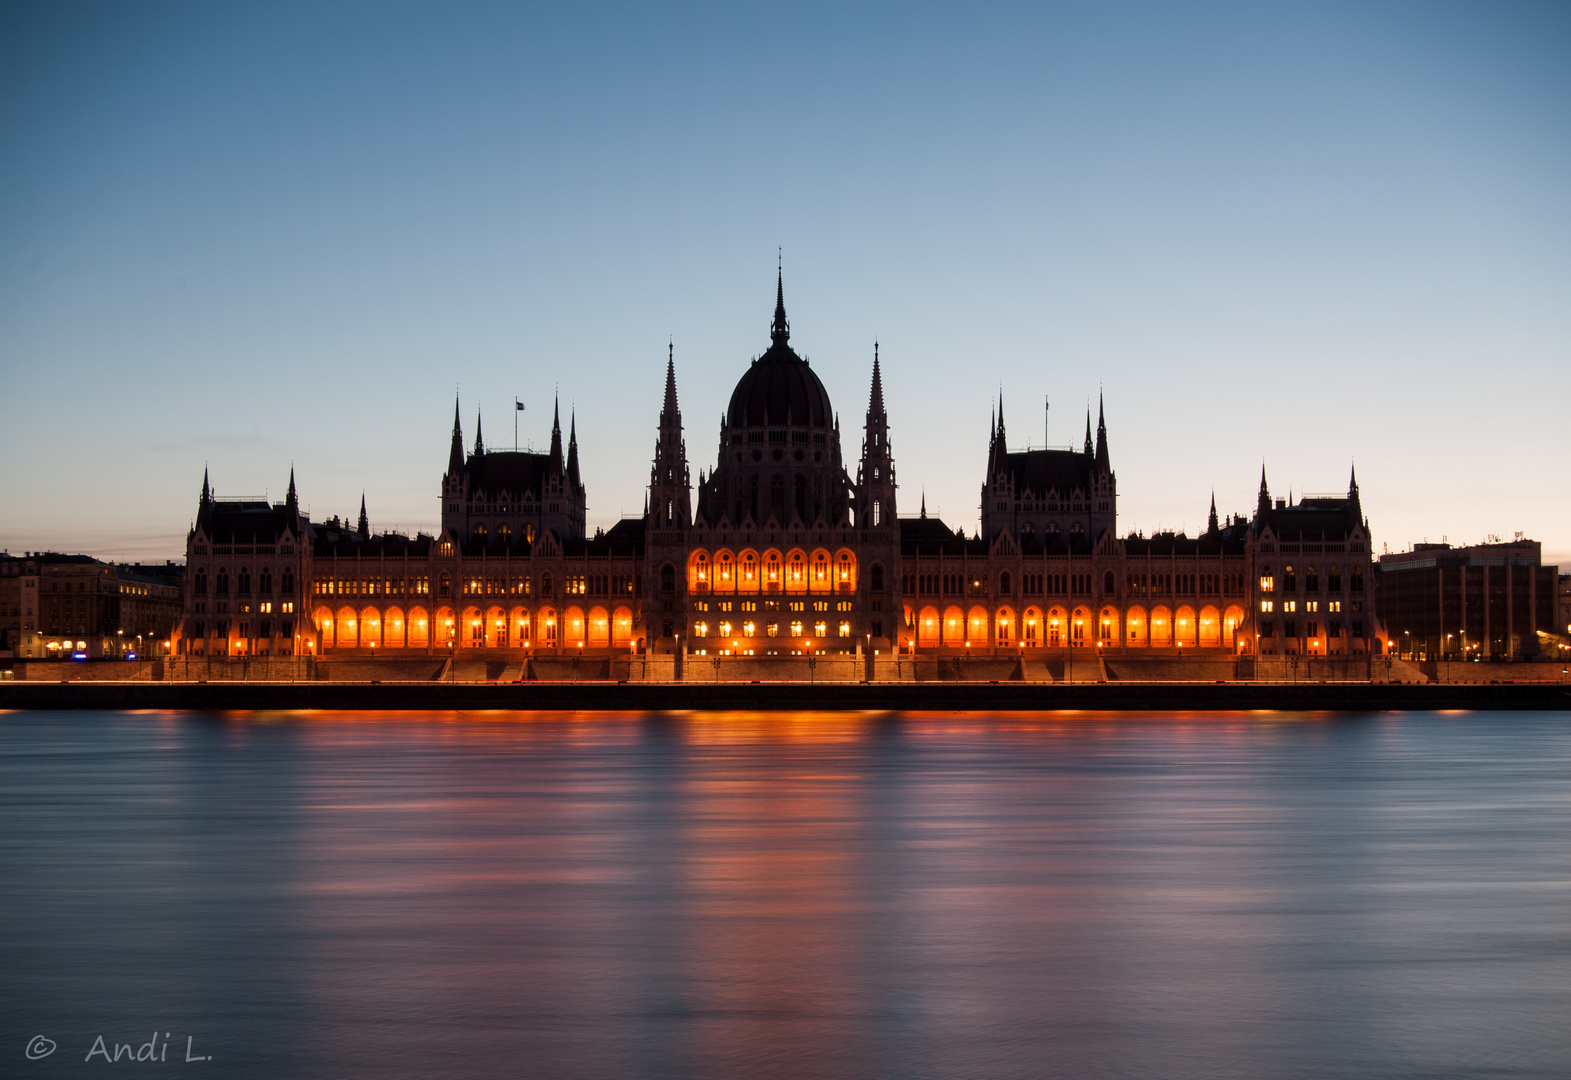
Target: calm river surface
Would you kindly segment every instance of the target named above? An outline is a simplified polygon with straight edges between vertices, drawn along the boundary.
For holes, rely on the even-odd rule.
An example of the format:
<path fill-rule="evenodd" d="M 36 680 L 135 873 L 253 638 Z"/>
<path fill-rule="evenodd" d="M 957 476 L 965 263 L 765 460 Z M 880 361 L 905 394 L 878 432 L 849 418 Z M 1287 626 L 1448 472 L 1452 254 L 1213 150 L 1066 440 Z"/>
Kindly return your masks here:
<path fill-rule="evenodd" d="M 0 1077 L 163 1075 L 272 1078 L 539 1077 L 1563 1077 L 1571 1075 L 1571 714 L 1540 714 L 919 716 L 915 715 L 120 714 L 0 713 Z M 85 1059 L 99 1036 L 161 1060 L 137 1065 Z M 25 1054 L 36 1035 L 58 1048 L 36 1061 Z"/>

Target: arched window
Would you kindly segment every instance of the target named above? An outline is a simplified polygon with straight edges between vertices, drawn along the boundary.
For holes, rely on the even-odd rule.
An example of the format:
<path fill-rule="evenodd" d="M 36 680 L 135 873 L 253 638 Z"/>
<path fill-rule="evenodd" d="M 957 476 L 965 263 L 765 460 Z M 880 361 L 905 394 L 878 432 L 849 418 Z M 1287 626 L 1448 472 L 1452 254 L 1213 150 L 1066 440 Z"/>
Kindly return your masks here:
<path fill-rule="evenodd" d="M 541 574 L 540 593 L 541 597 L 552 597 L 554 585 L 553 576 L 548 572 Z"/>
<path fill-rule="evenodd" d="M 783 520 L 785 516 L 785 487 L 784 478 L 778 474 L 771 478 L 770 495 L 770 510 L 777 519 Z"/>
<path fill-rule="evenodd" d="M 884 587 L 884 569 L 881 564 L 874 564 L 871 570 L 871 589 L 874 591 L 882 591 Z"/>
<path fill-rule="evenodd" d="M 1318 568 L 1314 565 L 1307 566 L 1306 577 L 1306 591 L 1312 593 L 1319 592 L 1319 579 Z"/>
<path fill-rule="evenodd" d="M 280 591 L 282 595 L 291 596 L 295 594 L 295 586 L 294 573 L 292 568 L 285 568 L 282 573 L 281 584 Z"/>
<path fill-rule="evenodd" d="M 999 584 L 999 594 L 1003 596 L 1011 595 L 1012 589 L 1012 577 L 1009 571 L 1006 570 L 1000 573 Z"/>
<path fill-rule="evenodd" d="M 1114 571 L 1108 569 L 1104 575 L 1104 580 L 1103 591 L 1105 596 L 1113 596 L 1116 592 L 1116 580 Z"/>
<path fill-rule="evenodd" d="M 205 570 L 198 570 L 194 579 L 194 592 L 198 595 L 206 595 L 207 591 L 207 575 Z"/>
<path fill-rule="evenodd" d="M 259 594 L 265 596 L 270 596 L 273 590 L 272 585 L 272 572 L 270 568 L 263 568 L 259 573 L 258 590 Z"/>
<path fill-rule="evenodd" d="M 1342 591 L 1342 585 L 1341 568 L 1339 564 L 1333 564 L 1329 569 L 1329 591 L 1334 593 Z"/>
<path fill-rule="evenodd" d="M 1263 592 L 1270 592 L 1274 591 L 1274 579 L 1271 565 L 1267 564 L 1261 568 L 1260 583 L 1260 590 Z"/>
<path fill-rule="evenodd" d="M 236 591 L 238 595 L 249 595 L 251 591 L 251 576 L 248 568 L 241 568 L 237 576 L 237 582 Z"/>
<path fill-rule="evenodd" d="M 229 591 L 229 578 L 227 569 L 220 569 L 216 575 L 215 590 L 216 595 L 228 595 Z"/>
<path fill-rule="evenodd" d="M 805 521 L 807 519 L 806 504 L 807 483 L 803 475 L 797 474 L 795 478 L 795 511 L 798 518 Z"/>
<path fill-rule="evenodd" d="M 447 596 L 451 594 L 451 579 L 448 573 L 444 572 L 440 574 L 438 581 L 438 595 L 443 596 Z"/>
<path fill-rule="evenodd" d="M 661 573 L 661 592 L 667 594 L 675 592 L 675 568 L 668 563 L 662 566 Z"/>
<path fill-rule="evenodd" d="M 881 500 L 874 500 L 872 504 L 871 513 L 871 526 L 876 527 L 881 524 Z"/>
<path fill-rule="evenodd" d="M 473 530 L 473 538 L 484 544 L 487 538 L 487 530 L 485 524 L 476 524 Z"/>
<path fill-rule="evenodd" d="M 1290 564 L 1284 567 L 1284 591 L 1291 593 L 1296 591 L 1297 588 L 1295 567 Z"/>

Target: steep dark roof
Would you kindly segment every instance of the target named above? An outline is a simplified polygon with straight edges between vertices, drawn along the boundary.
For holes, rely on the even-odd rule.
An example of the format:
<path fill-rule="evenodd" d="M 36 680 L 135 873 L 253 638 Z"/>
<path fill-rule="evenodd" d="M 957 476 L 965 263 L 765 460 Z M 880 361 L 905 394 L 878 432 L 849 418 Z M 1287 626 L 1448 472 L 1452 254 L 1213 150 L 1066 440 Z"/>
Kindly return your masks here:
<path fill-rule="evenodd" d="M 197 525 L 213 544 L 235 544 L 274 543 L 292 527 L 299 535 L 302 523 L 297 513 L 288 508 L 287 504 L 271 504 L 265 501 L 214 501 L 207 502 L 199 511 Z"/>
<path fill-rule="evenodd" d="M 543 493 L 544 481 L 551 469 L 551 457 L 547 454 L 522 451 L 493 451 L 471 456 L 465 466 L 471 492 L 496 494 L 505 492 L 520 496 L 526 492 L 532 493 L 537 500 Z"/>
<path fill-rule="evenodd" d="M 1257 529 L 1268 525 L 1278 540 L 1291 542 L 1342 541 L 1355 529 L 1362 525 L 1356 506 L 1351 499 L 1331 497 L 1312 497 L 1286 508 L 1275 507 L 1256 514 Z"/>
<path fill-rule="evenodd" d="M 1093 457 L 1071 450 L 1030 450 L 1021 452 L 1013 452 L 1005 454 L 1005 468 L 1011 477 L 1017 496 L 1028 491 L 1037 497 L 1043 497 L 1054 490 L 1062 497 L 1067 497 L 1078 488 L 1084 495 L 1092 491 L 1092 472 L 1095 462 Z"/>
<path fill-rule="evenodd" d="M 736 385 L 727 410 L 727 422 L 730 427 L 795 425 L 828 429 L 833 424 L 833 412 L 829 395 L 809 365 L 784 343 L 777 343 L 752 364 Z"/>

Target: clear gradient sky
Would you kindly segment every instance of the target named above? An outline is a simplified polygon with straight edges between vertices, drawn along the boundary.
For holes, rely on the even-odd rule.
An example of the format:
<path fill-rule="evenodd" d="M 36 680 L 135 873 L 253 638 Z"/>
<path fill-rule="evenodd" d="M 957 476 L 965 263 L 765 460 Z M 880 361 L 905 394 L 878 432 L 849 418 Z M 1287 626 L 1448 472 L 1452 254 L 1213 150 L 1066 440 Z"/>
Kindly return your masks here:
<path fill-rule="evenodd" d="M 974 530 L 991 410 L 1001 387 L 1012 445 L 1079 443 L 1087 405 L 1104 389 L 1123 531 L 1202 526 L 1212 489 L 1222 513 L 1251 509 L 1263 459 L 1275 494 L 1343 490 L 1354 459 L 1378 546 L 1524 532 L 1571 565 L 1571 6 L 1563 4 L 723 5 L 46 4 L 0 7 L 0 547 L 179 559 L 206 465 L 219 495 L 282 495 L 291 464 L 312 517 L 355 513 L 364 490 L 374 528 L 434 529 L 456 387 L 469 439 L 480 406 L 490 446 L 511 446 L 514 396 L 526 401 L 520 440 L 545 444 L 554 388 L 576 413 L 593 527 L 642 509 L 669 340 L 673 340 L 692 471 L 714 463 L 720 413 L 750 357 L 766 349 L 780 247 L 794 344 L 827 384 L 855 458 L 875 337 L 882 352 L 903 512 L 928 509 Z"/>

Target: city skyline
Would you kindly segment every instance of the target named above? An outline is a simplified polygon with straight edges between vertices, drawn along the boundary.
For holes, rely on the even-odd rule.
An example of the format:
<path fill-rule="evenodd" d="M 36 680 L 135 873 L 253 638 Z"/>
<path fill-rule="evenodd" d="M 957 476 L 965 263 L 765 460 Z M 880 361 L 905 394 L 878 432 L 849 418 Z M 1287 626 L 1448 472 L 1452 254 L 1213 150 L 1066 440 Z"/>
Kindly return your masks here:
<path fill-rule="evenodd" d="M 1301 11 L 988 12 L 985 16 L 805 12 L 797 19 L 618 12 L 603 22 L 490 11 L 226 11 L 15 8 L 8 12 L 0 126 L 0 356 L 10 388 L 0 546 L 141 558 L 179 557 L 205 465 L 219 493 L 281 496 L 291 461 L 313 519 L 356 512 L 363 489 L 375 527 L 436 530 L 441 510 L 430 492 L 456 388 L 467 428 L 483 407 L 490 445 L 511 445 L 514 398 L 525 400 L 519 442 L 543 445 L 557 388 L 565 419 L 576 408 L 591 531 L 641 510 L 669 341 L 674 343 L 693 469 L 711 467 L 716 417 L 767 329 L 777 250 L 783 247 L 794 337 L 852 429 L 879 340 L 903 515 L 927 507 L 971 533 L 989 414 L 1003 391 L 1013 445 L 1075 445 L 1100 392 L 1118 438 L 1121 530 L 1202 529 L 1212 490 L 1222 514 L 1249 510 L 1263 461 L 1274 491 L 1338 491 L 1356 462 L 1376 547 L 1523 533 L 1544 543 L 1546 562 L 1571 563 L 1571 513 L 1559 398 L 1571 343 L 1567 16 L 1559 9 L 1427 7 Z"/>

